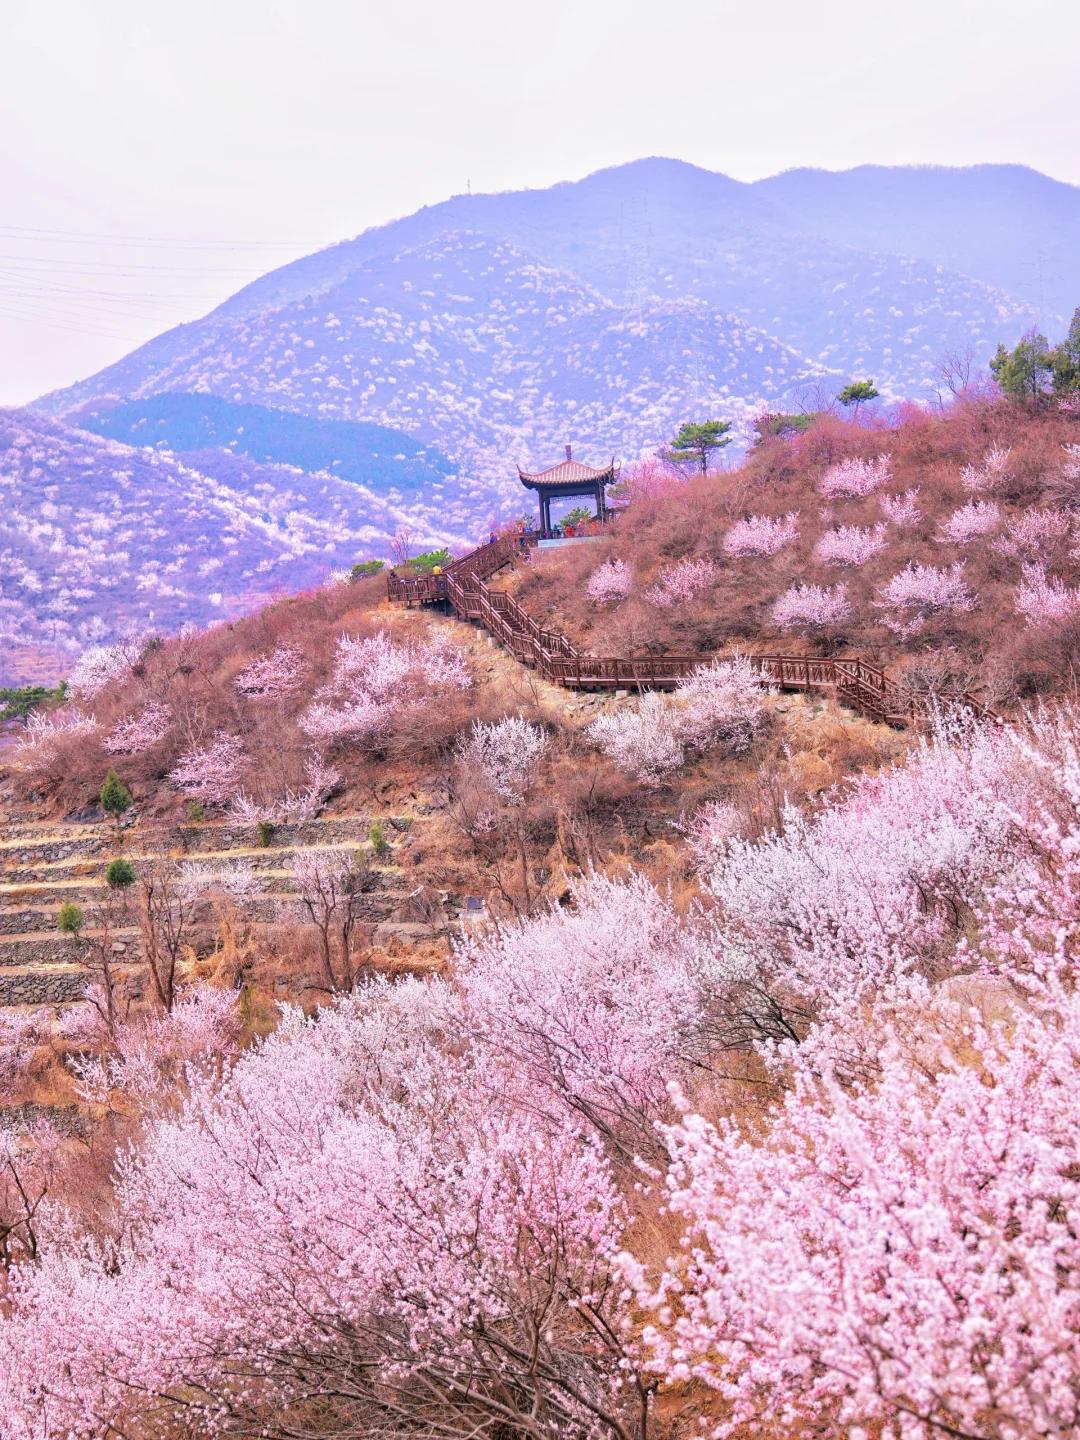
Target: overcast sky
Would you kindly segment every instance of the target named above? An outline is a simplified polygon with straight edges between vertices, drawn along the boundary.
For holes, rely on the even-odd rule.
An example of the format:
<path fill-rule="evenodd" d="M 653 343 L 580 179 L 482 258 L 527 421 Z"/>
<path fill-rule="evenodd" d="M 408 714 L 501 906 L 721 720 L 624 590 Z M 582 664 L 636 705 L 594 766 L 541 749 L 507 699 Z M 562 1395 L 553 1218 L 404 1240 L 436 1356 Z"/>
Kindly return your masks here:
<path fill-rule="evenodd" d="M 271 266 L 458 192 L 544 186 L 649 154 L 677 157 L 748 181 L 802 164 L 837 169 L 863 164 L 1022 162 L 1060 179 L 1080 184 L 1080 124 L 1076 100 L 1080 7 L 1076 0 L 912 0 L 900 5 L 867 5 L 864 0 L 511 0 L 93 0 L 0 0 L 0 403 L 18 403 L 91 373 L 167 327 L 199 315 Z"/>

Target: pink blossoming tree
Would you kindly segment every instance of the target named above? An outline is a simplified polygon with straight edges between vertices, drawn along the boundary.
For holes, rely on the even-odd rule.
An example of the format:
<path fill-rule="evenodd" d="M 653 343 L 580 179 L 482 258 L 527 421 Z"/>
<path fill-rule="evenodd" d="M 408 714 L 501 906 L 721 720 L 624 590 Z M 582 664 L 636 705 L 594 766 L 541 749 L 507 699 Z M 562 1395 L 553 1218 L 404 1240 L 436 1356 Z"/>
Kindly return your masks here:
<path fill-rule="evenodd" d="M 825 564 L 838 566 L 859 567 L 866 563 L 886 547 L 885 524 L 880 524 L 872 527 L 842 526 L 828 532 L 818 541 L 814 551 L 815 558 Z"/>
<path fill-rule="evenodd" d="M 633 585 L 631 568 L 625 560 L 615 558 L 606 562 L 593 572 L 585 586 L 586 595 L 597 604 L 624 599 L 632 593 Z"/>
<path fill-rule="evenodd" d="M 319 742 L 348 739 L 358 743 L 376 743 L 385 735 L 395 710 L 414 702 L 424 689 L 444 690 L 469 688 L 471 682 L 464 654 L 444 637 L 437 635 L 427 642 L 397 644 L 387 632 L 382 631 L 368 638 L 340 637 L 331 683 L 317 692 L 315 701 L 298 721 L 305 734 Z"/>
<path fill-rule="evenodd" d="M 1063 509 L 1027 509 L 1007 523 L 1004 536 L 993 545 L 1000 554 L 1015 557 L 1031 564 L 1047 563 L 1059 546 L 1072 536 L 1074 516 Z"/>
<path fill-rule="evenodd" d="M 145 640 L 140 637 L 122 640 L 111 646 L 92 646 L 85 650 L 75 665 L 68 682 L 71 695 L 78 700 L 86 700 L 92 698 L 109 686 L 127 678 L 133 666 L 138 663 L 145 645 Z"/>
<path fill-rule="evenodd" d="M 657 584 L 645 591 L 645 598 L 658 606 L 669 608 L 685 602 L 714 584 L 716 580 L 716 565 L 708 558 L 691 559 L 687 558 L 679 562 L 661 576 Z"/>
<path fill-rule="evenodd" d="M 308 668 L 307 662 L 301 651 L 296 646 L 286 645 L 278 648 L 270 654 L 252 662 L 236 676 L 234 683 L 237 690 L 241 695 L 254 698 L 279 698 L 291 693 L 299 687 Z"/>
<path fill-rule="evenodd" d="M 959 562 L 947 568 L 937 568 L 914 562 L 894 576 L 879 590 L 880 600 L 874 602 L 876 607 L 885 610 L 884 622 L 901 635 L 912 634 L 921 628 L 929 616 L 949 612 L 960 613 L 972 610 L 976 603 L 964 579 L 964 563 Z"/>
<path fill-rule="evenodd" d="M 216 805 L 225 805 L 239 792 L 246 760 L 241 743 L 237 737 L 220 730 L 208 747 L 187 752 L 181 756 L 169 777 L 176 789 L 185 795 Z"/>
<path fill-rule="evenodd" d="M 1029 626 L 1037 626 L 1060 621 L 1080 612 L 1080 589 L 1069 588 L 1059 577 L 1047 576 L 1045 568 L 1041 565 L 1032 564 L 1023 566 L 1023 578 L 1016 591 L 1015 607 L 1018 613 L 1024 616 Z"/>
<path fill-rule="evenodd" d="M 970 493 L 977 493 L 990 489 L 1007 474 L 1007 464 L 1012 451 L 995 446 L 985 456 L 981 466 L 966 465 L 961 474 L 961 484 Z"/>
<path fill-rule="evenodd" d="M 484 777 L 487 783 L 504 802 L 519 806 L 534 783 L 539 764 L 549 747 L 549 738 L 540 726 L 531 724 L 520 717 L 510 716 L 495 722 L 474 721 L 473 726 L 458 748 L 459 757 L 465 765 L 475 767 Z"/>
<path fill-rule="evenodd" d="M 771 615 L 774 622 L 782 627 L 800 630 L 806 633 L 818 633 L 829 627 L 842 623 L 852 613 L 845 583 L 831 587 L 822 587 L 806 584 L 796 584 L 789 588 L 773 605 Z"/>
<path fill-rule="evenodd" d="M 819 482 L 819 492 L 828 497 L 862 497 L 870 494 L 889 483 L 891 476 L 891 458 L 886 455 L 869 460 L 850 458 L 828 468 Z"/>
<path fill-rule="evenodd" d="M 922 516 L 917 502 L 920 491 L 919 487 L 914 487 L 895 496 L 883 495 L 881 499 L 882 510 L 888 522 L 901 529 L 913 529 L 920 523 Z"/>
<path fill-rule="evenodd" d="M 781 517 L 752 515 L 739 522 L 729 530 L 723 541 L 723 549 L 728 555 L 737 556 L 749 554 L 772 555 L 799 539 L 798 512 L 792 511 Z"/>
<path fill-rule="evenodd" d="M 964 543 L 984 535 L 997 528 L 1001 519 L 999 507 L 992 502 L 975 500 L 958 509 L 941 522 L 941 541 L 951 543 Z"/>
<path fill-rule="evenodd" d="M 141 754 L 161 743 L 171 731 L 173 722 L 169 706 L 163 703 L 151 702 L 134 715 L 118 722 L 103 742 L 105 750 L 111 754 Z"/>

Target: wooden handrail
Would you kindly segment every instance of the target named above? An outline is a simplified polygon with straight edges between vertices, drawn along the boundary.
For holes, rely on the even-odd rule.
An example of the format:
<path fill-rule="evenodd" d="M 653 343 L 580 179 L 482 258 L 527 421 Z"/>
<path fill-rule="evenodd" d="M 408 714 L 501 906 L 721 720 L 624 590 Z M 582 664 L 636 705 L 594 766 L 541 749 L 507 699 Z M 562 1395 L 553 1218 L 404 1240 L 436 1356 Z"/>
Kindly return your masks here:
<path fill-rule="evenodd" d="M 534 668 L 549 681 L 573 689 L 672 688 L 698 668 L 714 661 L 718 655 L 622 657 L 583 656 L 561 632 L 543 628 L 512 595 L 491 590 L 486 580 L 515 557 L 521 538 L 503 535 L 449 564 L 442 576 L 388 577 L 388 598 L 409 604 L 447 601 L 460 618 L 478 621 L 520 661 Z M 904 725 L 932 710 L 933 698 L 916 696 L 898 686 L 884 670 L 857 657 L 840 658 L 764 653 L 745 656 L 767 679 L 783 689 L 806 690 L 832 689 L 847 705 L 878 721 Z M 978 698 L 966 692 L 957 699 L 985 716 L 993 713 Z"/>

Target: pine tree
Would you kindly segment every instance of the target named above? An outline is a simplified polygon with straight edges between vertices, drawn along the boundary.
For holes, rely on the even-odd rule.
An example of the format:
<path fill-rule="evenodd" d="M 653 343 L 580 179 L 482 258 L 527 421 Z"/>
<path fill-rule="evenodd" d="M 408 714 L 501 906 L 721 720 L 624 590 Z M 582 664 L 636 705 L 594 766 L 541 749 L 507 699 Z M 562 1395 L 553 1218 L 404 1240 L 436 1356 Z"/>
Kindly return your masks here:
<path fill-rule="evenodd" d="M 990 362 L 990 370 L 1003 393 L 1015 399 L 1037 404 L 1044 400 L 1047 394 L 1052 370 L 1053 356 L 1046 337 L 1033 328 L 1027 332 L 1011 352 L 1004 344 L 999 344 L 996 354 Z"/>
<path fill-rule="evenodd" d="M 838 393 L 837 398 L 846 408 L 854 407 L 854 415 L 857 420 L 861 405 L 879 397 L 880 393 L 875 387 L 872 379 L 868 380 L 851 382 Z"/>
<path fill-rule="evenodd" d="M 1050 361 L 1054 393 L 1059 396 L 1067 395 L 1080 391 L 1080 306 L 1075 310 L 1066 338 L 1051 352 Z"/>
<path fill-rule="evenodd" d="M 732 422 L 715 420 L 696 424 L 688 422 L 683 424 L 668 450 L 664 452 L 664 458 L 681 464 L 691 462 L 700 467 L 702 475 L 707 473 L 711 453 L 730 444 L 732 438 L 726 433 L 732 429 Z"/>
<path fill-rule="evenodd" d="M 113 816 L 116 826 L 117 834 L 119 838 L 121 816 L 131 807 L 132 801 L 130 793 L 120 780 L 115 770 L 110 769 L 107 773 L 100 797 L 100 802 L 104 812 Z"/>

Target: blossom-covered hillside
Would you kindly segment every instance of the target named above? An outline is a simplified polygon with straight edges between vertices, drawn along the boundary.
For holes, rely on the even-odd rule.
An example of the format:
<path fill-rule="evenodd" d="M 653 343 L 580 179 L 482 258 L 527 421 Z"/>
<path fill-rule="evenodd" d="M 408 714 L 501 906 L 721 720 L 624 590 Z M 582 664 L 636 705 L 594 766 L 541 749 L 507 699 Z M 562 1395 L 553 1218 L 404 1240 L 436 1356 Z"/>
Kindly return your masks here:
<path fill-rule="evenodd" d="M 71 428 L 26 410 L 0 412 L 0 674 L 7 684 L 27 678 L 59 679 L 86 645 L 151 630 L 169 633 L 186 623 L 200 625 L 250 609 L 275 592 L 302 588 L 373 553 L 385 553 L 388 539 L 407 523 L 419 540 L 454 538 L 453 523 L 433 486 L 395 499 L 324 474 L 313 478 L 288 467 L 262 465 L 220 450 L 206 457 L 206 471 L 151 449 L 138 449 Z"/>
<path fill-rule="evenodd" d="M 631 502 L 610 539 L 542 556 L 527 576 L 509 581 L 539 620 L 562 626 L 591 654 L 701 653 L 721 648 L 818 653 L 851 653 L 907 671 L 912 683 L 978 688 L 993 703 L 1068 683 L 1080 654 L 1080 426 L 1070 408 L 1031 412 L 1011 402 L 969 398 L 941 417 L 910 407 L 891 428 L 855 425 L 826 414 L 801 435 L 767 436 L 739 469 L 689 480 L 657 465 L 641 466 L 628 479 Z"/>
<path fill-rule="evenodd" d="M 587 452 L 634 456 L 665 442 L 690 405 L 747 415 L 760 403 L 775 403 L 788 387 L 827 372 L 766 334 L 691 298 L 623 306 L 508 243 L 463 230 L 451 232 L 401 254 L 371 259 L 336 284 L 286 306 L 209 325 L 166 363 L 148 367 L 142 351 L 47 403 L 53 411 L 109 392 L 140 397 L 166 391 L 201 392 L 326 418 L 375 421 L 433 440 L 458 462 L 463 472 L 460 493 L 511 504 L 520 499 L 513 463 L 548 464 L 569 436 Z"/>

